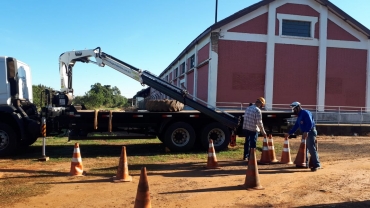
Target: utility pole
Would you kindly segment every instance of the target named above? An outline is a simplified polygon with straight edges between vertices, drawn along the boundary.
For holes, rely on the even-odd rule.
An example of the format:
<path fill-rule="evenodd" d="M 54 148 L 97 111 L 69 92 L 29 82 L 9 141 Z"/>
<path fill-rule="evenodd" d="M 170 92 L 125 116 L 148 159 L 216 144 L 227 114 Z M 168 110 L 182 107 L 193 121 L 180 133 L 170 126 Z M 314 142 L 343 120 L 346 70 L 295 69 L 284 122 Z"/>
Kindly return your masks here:
<path fill-rule="evenodd" d="M 217 18 L 218 4 L 218 0 L 216 0 L 215 13 L 215 23 L 217 23 Z"/>

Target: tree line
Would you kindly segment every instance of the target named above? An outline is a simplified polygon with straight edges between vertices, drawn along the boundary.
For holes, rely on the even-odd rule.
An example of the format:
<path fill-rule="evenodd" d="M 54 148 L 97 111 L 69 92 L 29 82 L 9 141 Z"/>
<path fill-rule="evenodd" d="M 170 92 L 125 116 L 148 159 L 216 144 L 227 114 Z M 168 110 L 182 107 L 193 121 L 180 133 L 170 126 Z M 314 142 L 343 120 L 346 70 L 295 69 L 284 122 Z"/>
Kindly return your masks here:
<path fill-rule="evenodd" d="M 109 85 L 101 85 L 100 83 L 96 83 L 93 85 L 91 85 L 91 89 L 82 96 L 75 96 L 73 100 L 73 105 L 85 105 L 87 109 L 104 108 L 117 108 L 128 107 L 129 103 L 127 102 L 127 98 L 121 95 L 121 92 L 116 86 L 112 87 Z M 40 93 L 46 89 L 54 90 L 51 88 L 40 84 L 32 86 L 33 92 L 33 102 L 39 109 L 44 105 L 43 100 Z"/>

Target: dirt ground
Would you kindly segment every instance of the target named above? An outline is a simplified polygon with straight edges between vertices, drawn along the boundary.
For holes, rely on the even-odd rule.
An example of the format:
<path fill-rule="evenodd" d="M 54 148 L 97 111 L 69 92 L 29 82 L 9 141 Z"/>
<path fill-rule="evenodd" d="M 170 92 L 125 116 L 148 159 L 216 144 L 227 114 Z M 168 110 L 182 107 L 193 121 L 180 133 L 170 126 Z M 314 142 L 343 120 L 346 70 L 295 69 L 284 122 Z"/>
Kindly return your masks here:
<path fill-rule="evenodd" d="M 170 208 L 174 207 L 191 208 L 196 207 L 211 208 L 268 207 L 303 207 L 307 206 L 320 207 L 370 207 L 370 137 L 319 137 L 319 153 L 323 169 L 313 172 L 308 169 L 298 169 L 293 165 L 258 165 L 260 183 L 266 189 L 253 191 L 246 190 L 239 186 L 244 183 L 247 166 L 245 161 L 218 161 L 221 167 L 220 169 L 204 169 L 206 161 L 180 161 L 168 164 L 153 164 L 147 166 L 151 202 L 152 208 Z M 14 208 L 35 207 L 89 207 L 93 208 L 108 207 L 133 207 L 137 191 L 139 178 L 139 172 L 129 172 L 133 177 L 133 181 L 124 183 L 113 183 L 110 177 L 106 176 L 64 177 L 57 177 L 48 182 L 52 187 L 47 193 L 26 199 L 10 206 Z M 290 139 L 290 149 L 298 149 L 301 139 Z M 39 169 L 43 168 L 41 163 L 40 166 L 26 167 L 18 167 L 18 169 Z M 274 143 L 283 142 L 283 138 L 274 138 Z M 276 156 L 280 160 L 281 152 L 276 152 Z M 60 171 L 60 165 L 54 169 Z M 292 155 L 293 162 L 296 155 Z M 7 172 L 2 177 L 6 177 Z"/>

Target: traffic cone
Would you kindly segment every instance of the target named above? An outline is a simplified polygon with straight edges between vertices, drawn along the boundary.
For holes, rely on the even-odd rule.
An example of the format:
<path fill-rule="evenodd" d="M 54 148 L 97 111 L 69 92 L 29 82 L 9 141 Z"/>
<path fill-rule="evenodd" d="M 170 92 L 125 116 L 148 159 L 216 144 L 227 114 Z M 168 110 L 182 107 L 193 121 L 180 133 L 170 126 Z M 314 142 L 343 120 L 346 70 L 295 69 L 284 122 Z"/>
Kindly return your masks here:
<path fill-rule="evenodd" d="M 72 158 L 70 171 L 69 175 L 74 176 L 84 176 L 85 172 L 83 170 L 82 160 L 79 147 L 79 143 L 75 143 L 74 148 L 73 156 Z"/>
<path fill-rule="evenodd" d="M 248 163 L 248 168 L 246 174 L 245 182 L 243 186 L 245 188 L 249 190 L 260 190 L 264 189 L 260 184 L 259 177 L 258 168 L 257 164 L 255 148 L 251 148 L 250 151 L 250 159 Z"/>
<path fill-rule="evenodd" d="M 150 199 L 149 188 L 146 170 L 146 167 L 142 167 L 138 186 L 137 193 L 135 201 L 134 208 L 151 208 L 151 203 Z"/>
<path fill-rule="evenodd" d="M 207 164 L 206 168 L 213 169 L 218 168 L 218 164 L 215 151 L 213 143 L 213 140 L 211 139 L 209 139 L 209 146 L 208 155 Z"/>
<path fill-rule="evenodd" d="M 306 140 L 304 139 L 302 139 L 299 149 L 299 150 L 295 159 L 294 163 L 296 166 L 297 167 L 302 168 L 306 168 Z"/>
<path fill-rule="evenodd" d="M 276 157 L 273 141 L 271 133 L 269 136 L 268 143 L 269 153 L 270 159 L 270 163 L 275 163 L 279 162 L 276 158 Z"/>
<path fill-rule="evenodd" d="M 230 141 L 230 145 L 231 147 L 235 147 L 236 145 L 236 135 L 233 133 L 232 133 Z"/>
<path fill-rule="evenodd" d="M 258 164 L 267 165 L 265 164 L 270 164 L 269 148 L 267 142 L 267 138 L 264 138 L 263 143 L 261 158 L 258 162 Z"/>
<path fill-rule="evenodd" d="M 280 163 L 285 164 L 293 164 L 292 159 L 291 161 L 291 157 L 290 150 L 288 137 L 285 137 L 283 149 Z"/>
<path fill-rule="evenodd" d="M 122 149 L 117 170 L 117 173 L 115 177 L 113 177 L 113 181 L 116 182 L 128 182 L 132 181 L 132 176 L 129 175 L 128 167 L 128 163 L 126 153 L 126 147 L 124 146 L 123 145 Z"/>
<path fill-rule="evenodd" d="M 310 155 L 309 166 L 311 169 L 313 167 L 312 156 L 313 155 Z M 318 143 L 316 138 L 315 143 L 316 150 L 318 153 Z"/>

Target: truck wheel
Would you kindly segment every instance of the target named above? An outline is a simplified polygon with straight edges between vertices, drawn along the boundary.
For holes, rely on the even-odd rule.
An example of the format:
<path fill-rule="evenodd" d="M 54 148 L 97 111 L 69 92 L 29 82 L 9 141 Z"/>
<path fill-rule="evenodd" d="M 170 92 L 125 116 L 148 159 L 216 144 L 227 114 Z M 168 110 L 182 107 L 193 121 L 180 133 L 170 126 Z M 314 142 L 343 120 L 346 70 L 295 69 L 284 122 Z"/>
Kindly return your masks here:
<path fill-rule="evenodd" d="M 229 129 L 225 126 L 217 122 L 213 122 L 205 126 L 202 131 L 201 136 L 201 140 L 203 148 L 208 149 L 209 145 L 209 139 L 212 139 L 215 151 L 218 151 L 223 150 L 227 148 L 230 141 L 230 133 Z"/>
<path fill-rule="evenodd" d="M 2 123 L 0 123 L 0 155 L 7 155 L 15 152 L 16 146 L 16 135 L 14 131 L 9 125 Z"/>
<path fill-rule="evenodd" d="M 166 131 L 164 135 L 164 142 L 167 147 L 172 151 L 187 151 L 193 148 L 195 140 L 196 135 L 194 130 L 192 126 L 184 122 L 176 122 L 171 125 Z"/>

